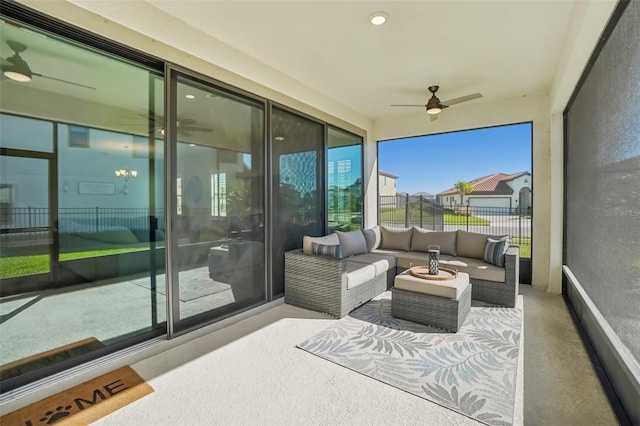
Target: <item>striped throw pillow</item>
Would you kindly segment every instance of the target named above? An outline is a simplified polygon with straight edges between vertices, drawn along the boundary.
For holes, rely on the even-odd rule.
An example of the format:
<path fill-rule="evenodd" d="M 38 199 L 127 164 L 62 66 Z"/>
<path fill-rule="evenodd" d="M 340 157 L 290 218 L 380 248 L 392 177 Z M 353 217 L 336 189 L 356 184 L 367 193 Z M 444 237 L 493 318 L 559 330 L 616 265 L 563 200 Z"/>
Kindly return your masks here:
<path fill-rule="evenodd" d="M 313 242 L 312 245 L 312 250 L 313 254 L 331 256 L 337 259 L 342 259 L 341 246 L 339 245 L 326 245 Z"/>
<path fill-rule="evenodd" d="M 483 259 L 486 262 L 496 266 L 503 267 L 505 263 L 504 256 L 507 250 L 508 246 L 508 240 L 509 239 L 505 238 L 498 240 L 490 238 L 487 238 L 485 245 Z"/>

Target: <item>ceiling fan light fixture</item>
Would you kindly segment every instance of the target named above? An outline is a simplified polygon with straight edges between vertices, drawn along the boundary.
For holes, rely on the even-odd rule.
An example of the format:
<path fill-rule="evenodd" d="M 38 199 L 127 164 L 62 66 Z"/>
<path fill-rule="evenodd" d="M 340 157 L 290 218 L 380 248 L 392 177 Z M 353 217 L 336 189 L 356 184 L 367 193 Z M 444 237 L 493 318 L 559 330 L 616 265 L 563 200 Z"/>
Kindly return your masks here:
<path fill-rule="evenodd" d="M 386 12 L 378 11 L 369 15 L 369 22 L 373 25 L 378 26 L 383 24 L 388 20 L 389 16 Z"/>
<path fill-rule="evenodd" d="M 20 82 L 23 83 L 30 82 L 33 80 L 29 76 L 16 71 L 6 70 L 5 72 L 4 70 L 4 75 L 8 78 L 14 81 Z"/>
<path fill-rule="evenodd" d="M 433 94 L 426 106 L 426 112 L 433 115 L 437 114 L 441 112 L 443 108 L 443 105 L 441 104 L 439 99 Z"/>
<path fill-rule="evenodd" d="M 131 169 L 127 166 L 123 167 L 125 168 L 116 169 L 114 172 L 116 177 L 120 177 L 124 179 L 125 182 L 132 178 L 136 178 L 138 174 L 138 171 Z M 125 153 L 128 153 L 128 146 L 124 145 Z"/>
<path fill-rule="evenodd" d="M 25 82 L 32 82 L 32 74 L 31 70 L 28 65 L 17 53 L 12 56 L 6 60 L 12 64 L 3 67 L 3 74 L 8 78 L 15 81 L 24 83 Z"/>

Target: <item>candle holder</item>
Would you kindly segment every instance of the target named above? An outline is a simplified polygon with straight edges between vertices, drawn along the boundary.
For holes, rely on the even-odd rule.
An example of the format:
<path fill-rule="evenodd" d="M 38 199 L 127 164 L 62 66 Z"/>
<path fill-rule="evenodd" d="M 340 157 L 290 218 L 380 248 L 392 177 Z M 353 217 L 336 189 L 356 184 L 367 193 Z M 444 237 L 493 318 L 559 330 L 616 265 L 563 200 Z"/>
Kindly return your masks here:
<path fill-rule="evenodd" d="M 440 249 L 439 245 L 428 245 L 429 263 L 429 275 L 439 275 L 439 261 Z"/>

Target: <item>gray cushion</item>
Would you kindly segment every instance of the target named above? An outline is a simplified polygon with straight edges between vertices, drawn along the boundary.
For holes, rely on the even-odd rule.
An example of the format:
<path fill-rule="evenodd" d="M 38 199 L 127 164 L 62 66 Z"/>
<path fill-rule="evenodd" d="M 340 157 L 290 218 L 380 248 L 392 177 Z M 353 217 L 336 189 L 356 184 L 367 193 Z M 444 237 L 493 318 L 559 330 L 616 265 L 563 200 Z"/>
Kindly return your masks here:
<path fill-rule="evenodd" d="M 355 255 L 361 254 L 368 253 L 367 244 L 364 235 L 360 230 L 355 231 L 347 232 L 336 231 L 340 244 L 343 258 Z"/>
<path fill-rule="evenodd" d="M 328 256 L 333 257 L 337 259 L 342 259 L 341 249 L 341 245 L 328 245 L 320 244 L 312 241 L 313 254 Z"/>
<path fill-rule="evenodd" d="M 340 244 L 337 234 L 333 233 L 326 236 L 319 237 L 303 236 L 303 254 L 313 254 L 313 250 L 312 243 L 314 242 L 319 244 L 328 245 L 336 245 Z"/>
<path fill-rule="evenodd" d="M 411 247 L 411 241 L 413 232 L 413 228 L 388 228 L 384 226 L 380 226 L 381 242 L 379 248 L 388 249 L 393 249 L 406 251 L 410 251 Z"/>
<path fill-rule="evenodd" d="M 381 240 L 380 229 L 381 228 L 377 225 L 372 228 L 362 230 L 367 244 L 368 252 L 379 247 Z"/>
<path fill-rule="evenodd" d="M 487 238 L 484 251 L 483 260 L 488 263 L 490 263 L 495 266 L 504 267 L 505 259 L 505 254 L 509 246 L 507 238 L 501 239 L 497 239 Z"/>
<path fill-rule="evenodd" d="M 493 235 L 470 232 L 462 230 L 457 230 L 457 240 L 456 245 L 457 251 L 457 255 L 469 258 L 483 259 L 485 248 L 485 244 L 488 238 L 499 240 L 508 239 L 510 236 L 497 236 Z"/>
<path fill-rule="evenodd" d="M 456 231 L 447 232 L 435 231 L 433 232 L 425 233 L 424 237 L 427 245 L 436 245 L 440 246 L 440 254 L 448 254 L 453 256 L 457 256 L 456 243 L 456 238 L 457 234 Z"/>
<path fill-rule="evenodd" d="M 395 256 L 391 255 L 387 255 L 375 253 L 367 253 L 355 256 L 354 256 L 349 259 L 349 262 L 357 262 L 372 265 L 376 268 L 376 275 L 379 275 L 385 273 L 390 269 L 394 269 L 394 276 L 395 274 L 396 260 Z"/>
<path fill-rule="evenodd" d="M 417 251 L 428 252 L 428 242 L 426 234 L 434 231 L 416 227 L 413 228 L 413 233 L 411 241 L 411 251 Z"/>
<path fill-rule="evenodd" d="M 505 282 L 506 272 L 505 267 L 498 267 L 485 262 L 481 259 L 475 259 L 463 257 L 454 257 L 449 260 L 440 260 L 440 266 L 455 270 L 462 272 L 468 273 L 471 279 L 485 280 L 499 282 Z"/>

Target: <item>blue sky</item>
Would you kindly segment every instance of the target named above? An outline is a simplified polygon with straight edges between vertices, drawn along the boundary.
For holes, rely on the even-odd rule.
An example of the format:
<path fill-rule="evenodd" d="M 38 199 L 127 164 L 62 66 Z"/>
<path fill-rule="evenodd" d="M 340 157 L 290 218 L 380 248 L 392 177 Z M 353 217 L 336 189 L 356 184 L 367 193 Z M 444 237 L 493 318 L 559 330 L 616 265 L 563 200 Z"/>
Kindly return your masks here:
<path fill-rule="evenodd" d="M 484 176 L 499 172 L 507 174 L 523 171 L 531 171 L 532 132 L 530 123 L 519 124 L 392 140 L 378 143 L 379 170 L 399 176 L 397 183 L 397 191 L 412 194 L 422 191 L 435 194 L 450 188 L 459 180 L 468 181 Z"/>

